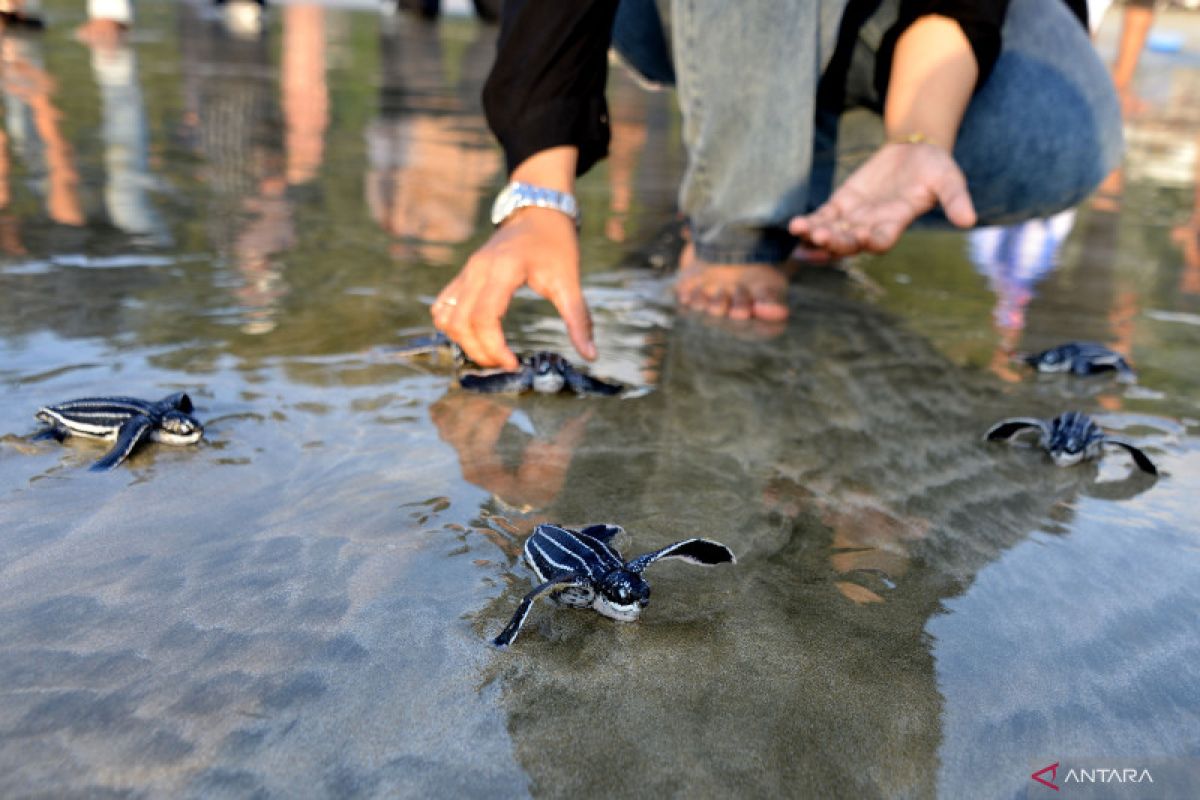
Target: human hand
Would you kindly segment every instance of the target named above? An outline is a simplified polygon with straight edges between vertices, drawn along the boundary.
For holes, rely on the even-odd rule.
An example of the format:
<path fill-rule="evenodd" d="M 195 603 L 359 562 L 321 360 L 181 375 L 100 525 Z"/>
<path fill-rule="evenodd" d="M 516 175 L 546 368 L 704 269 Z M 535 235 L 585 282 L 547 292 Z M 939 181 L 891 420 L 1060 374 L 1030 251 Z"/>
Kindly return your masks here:
<path fill-rule="evenodd" d="M 793 218 L 789 224 L 789 232 L 835 255 L 844 256 L 863 251 L 884 252 L 894 245 L 903 231 L 918 217 L 940 203 L 947 218 L 956 226 L 965 228 L 975 225 L 976 216 L 963 173 L 948 152 L 937 145 L 926 143 L 890 143 L 884 145 L 838 188 L 827 203 L 811 214 Z"/>
<path fill-rule="evenodd" d="M 596 356 L 590 315 L 583 298 L 580 282 L 578 237 L 573 221 L 558 210 L 529 207 L 517 212 L 471 257 L 461 271 L 441 292 L 431 309 L 434 325 L 460 345 L 471 360 L 483 367 L 497 366 L 510 370 L 518 368 L 517 359 L 507 344 L 500 323 L 516 290 L 525 284 L 551 302 L 565 322 L 572 343 L 583 358 L 593 360 Z"/>

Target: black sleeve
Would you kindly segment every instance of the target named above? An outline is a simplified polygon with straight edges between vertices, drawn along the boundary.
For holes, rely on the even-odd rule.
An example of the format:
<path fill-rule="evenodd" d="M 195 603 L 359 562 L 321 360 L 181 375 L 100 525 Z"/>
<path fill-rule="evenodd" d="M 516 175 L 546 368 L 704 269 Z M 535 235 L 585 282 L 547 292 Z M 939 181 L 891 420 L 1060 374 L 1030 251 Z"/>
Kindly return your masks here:
<path fill-rule="evenodd" d="M 555 146 L 573 145 L 579 148 L 577 175 L 581 175 L 607 154 L 610 135 L 607 108 L 604 94 L 608 68 L 607 55 L 618 0 L 505 0 L 497 56 L 483 90 L 483 104 L 488 124 L 503 148 L 509 173 L 532 154 Z"/>
<path fill-rule="evenodd" d="M 876 83 L 881 98 L 885 97 L 896 43 L 900 35 L 920 17 L 931 15 L 944 16 L 957 22 L 971 46 L 978 68 L 976 90 L 984 84 L 993 69 L 1001 49 L 1001 31 L 1010 0 L 901 0 L 899 18 L 884 38 L 877 64 Z"/>

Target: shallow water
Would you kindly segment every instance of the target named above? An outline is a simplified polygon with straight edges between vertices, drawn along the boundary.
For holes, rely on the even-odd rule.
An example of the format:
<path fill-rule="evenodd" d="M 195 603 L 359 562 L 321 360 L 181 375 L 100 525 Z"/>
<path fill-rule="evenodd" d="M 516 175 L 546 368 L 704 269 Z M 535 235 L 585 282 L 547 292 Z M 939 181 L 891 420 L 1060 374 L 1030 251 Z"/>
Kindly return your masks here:
<path fill-rule="evenodd" d="M 43 37 L 3 39 L 6 204 L 0 215 L 0 796 L 627 795 L 1034 796 L 1030 772 L 1054 763 L 1151 769 L 1157 796 L 1186 796 L 1200 778 L 1200 545 L 1193 502 L 1200 487 L 1200 265 L 1176 230 L 1194 207 L 1194 178 L 1157 170 L 1164 141 L 1186 150 L 1198 71 L 1170 65 L 1176 90 L 1135 125 L 1121 206 L 1006 232 L 912 234 L 890 255 L 800 275 L 785 331 L 714 326 L 675 312 L 660 264 L 680 157 L 669 95 L 646 95 L 616 76 L 613 159 L 584 181 L 584 256 L 601 357 L 592 370 L 640 389 L 621 401 L 473 396 L 454 390 L 447 367 L 395 356 L 397 344 L 428 329 L 427 304 L 485 233 L 486 204 L 503 178 L 476 104 L 494 33 L 462 17 L 427 26 L 370 12 L 295 5 L 275 8 L 265 37 L 238 41 L 191 5 L 141 4 L 133 46 L 103 53 L 71 40 L 82 9 L 56 1 Z M 655 599 L 636 625 L 540 603 L 509 652 L 488 648 L 532 579 L 517 559 L 524 536 L 541 521 L 621 523 L 630 557 L 696 533 L 728 543 L 739 564 L 708 570 L 669 562 L 650 571 Z M 104 445 L 29 441 L 37 407 L 77 396 L 121 393 L 155 398 L 185 389 L 208 430 L 199 447 L 150 446 L 108 475 L 85 471 Z M 1163 474 L 1154 482 L 1116 451 L 1098 465 L 1056 470 L 1035 451 L 982 444 L 980 433 L 1002 415 L 1051 415 L 1076 406 L 1147 448 Z M 1007 356 L 1070 338 L 1103 340 L 1132 355 L 1139 383 L 1032 378 Z M 507 329 L 521 347 L 569 347 L 545 303 L 520 297 Z M 1144 789 L 1101 785 L 1106 797 Z"/>

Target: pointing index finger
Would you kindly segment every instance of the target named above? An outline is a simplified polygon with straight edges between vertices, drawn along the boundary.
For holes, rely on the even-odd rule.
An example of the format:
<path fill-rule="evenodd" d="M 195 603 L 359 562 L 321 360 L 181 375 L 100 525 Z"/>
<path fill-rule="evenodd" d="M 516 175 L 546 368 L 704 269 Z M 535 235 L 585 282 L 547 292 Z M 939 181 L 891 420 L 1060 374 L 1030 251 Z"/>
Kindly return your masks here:
<path fill-rule="evenodd" d="M 593 339 L 593 331 L 592 320 L 580 288 L 577 284 L 559 289 L 550 299 L 567 326 L 568 334 L 575 348 L 583 358 L 590 361 L 595 359 L 597 354 Z"/>

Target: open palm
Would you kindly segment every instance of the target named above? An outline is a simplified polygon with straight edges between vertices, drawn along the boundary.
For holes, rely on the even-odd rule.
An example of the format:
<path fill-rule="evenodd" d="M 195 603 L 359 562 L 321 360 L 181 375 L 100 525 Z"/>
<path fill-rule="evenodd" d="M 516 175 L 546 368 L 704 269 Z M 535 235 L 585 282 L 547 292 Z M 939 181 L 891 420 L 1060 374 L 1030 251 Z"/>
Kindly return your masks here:
<path fill-rule="evenodd" d="M 948 219 L 959 228 L 975 225 L 976 217 L 963 173 L 946 150 L 931 144 L 896 143 L 884 145 L 836 190 L 828 202 L 811 214 L 793 218 L 788 228 L 792 233 L 833 254 L 843 256 L 863 251 L 884 252 L 894 245 L 903 231 L 918 217 L 940 203 Z"/>

